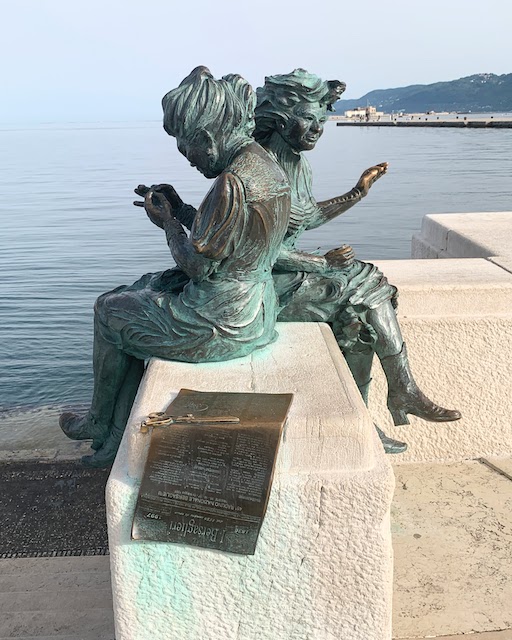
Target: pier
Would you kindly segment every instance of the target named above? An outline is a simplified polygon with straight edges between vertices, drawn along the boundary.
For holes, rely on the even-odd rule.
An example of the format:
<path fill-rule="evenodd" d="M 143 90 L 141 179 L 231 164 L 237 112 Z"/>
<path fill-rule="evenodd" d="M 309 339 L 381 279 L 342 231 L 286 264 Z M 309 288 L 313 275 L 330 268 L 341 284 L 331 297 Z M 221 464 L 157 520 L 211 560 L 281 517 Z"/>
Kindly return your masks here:
<path fill-rule="evenodd" d="M 394 117 L 386 115 L 382 118 L 365 120 L 333 116 L 331 119 L 336 121 L 336 126 L 362 127 L 403 127 L 416 128 L 420 127 L 441 128 L 478 129 L 486 128 L 499 129 L 507 129 L 512 128 L 512 116 L 506 116 L 498 118 L 491 117 L 451 116 L 418 116 Z"/>

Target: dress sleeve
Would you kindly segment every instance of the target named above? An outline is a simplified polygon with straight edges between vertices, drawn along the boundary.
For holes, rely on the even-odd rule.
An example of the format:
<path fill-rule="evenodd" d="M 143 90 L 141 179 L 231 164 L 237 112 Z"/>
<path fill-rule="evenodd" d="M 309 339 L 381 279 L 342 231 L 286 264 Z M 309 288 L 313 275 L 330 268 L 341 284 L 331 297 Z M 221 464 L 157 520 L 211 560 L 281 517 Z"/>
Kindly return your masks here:
<path fill-rule="evenodd" d="M 214 261 L 219 261 L 223 260 L 233 253 L 243 240 L 247 221 L 247 209 L 244 186 L 239 177 L 232 173 L 227 172 L 220 175 L 216 180 L 212 188 L 205 198 L 198 211 L 191 230 L 191 238 L 193 246 L 196 252 Z"/>

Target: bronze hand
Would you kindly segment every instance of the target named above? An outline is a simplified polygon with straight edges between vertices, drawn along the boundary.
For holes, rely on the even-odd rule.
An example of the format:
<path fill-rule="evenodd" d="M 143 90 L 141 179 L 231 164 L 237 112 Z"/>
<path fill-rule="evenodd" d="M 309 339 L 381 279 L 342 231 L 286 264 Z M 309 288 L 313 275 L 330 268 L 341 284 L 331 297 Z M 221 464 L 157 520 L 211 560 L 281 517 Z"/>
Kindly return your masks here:
<path fill-rule="evenodd" d="M 358 189 L 363 197 L 367 195 L 372 185 L 381 177 L 387 172 L 388 167 L 388 163 L 384 162 L 369 168 L 364 171 L 356 185 L 356 189 Z"/>
<path fill-rule="evenodd" d="M 343 245 L 340 247 L 332 250 L 325 254 L 325 258 L 329 266 L 335 268 L 345 267 L 353 263 L 355 256 L 353 249 L 350 245 Z"/>
<path fill-rule="evenodd" d="M 176 217 L 176 212 L 183 204 L 181 199 L 171 185 L 163 184 L 158 185 L 153 185 L 149 188 L 144 185 L 140 185 L 134 190 L 136 194 L 144 198 L 144 201 L 134 201 L 134 205 L 144 207 L 148 216 L 153 223 L 163 229 L 165 222 Z"/>

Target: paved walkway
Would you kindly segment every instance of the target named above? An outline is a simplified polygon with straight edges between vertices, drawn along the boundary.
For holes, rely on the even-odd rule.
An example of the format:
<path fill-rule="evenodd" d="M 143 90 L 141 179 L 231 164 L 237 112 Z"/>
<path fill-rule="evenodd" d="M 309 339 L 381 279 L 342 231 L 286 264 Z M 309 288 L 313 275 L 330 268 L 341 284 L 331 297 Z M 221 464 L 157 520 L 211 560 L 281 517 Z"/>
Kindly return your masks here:
<path fill-rule="evenodd" d="M 20 559 L 0 560 L 0 640 L 58 640 L 114 640 L 114 628 L 110 579 L 109 558 L 104 556 L 86 557 Z"/>
<path fill-rule="evenodd" d="M 395 466 L 396 487 L 392 518 L 395 560 L 394 633 L 397 638 L 417 638 L 507 630 L 495 639 L 512 638 L 512 459 L 493 459 L 485 462 L 473 461 L 456 464 L 416 464 Z"/>
<path fill-rule="evenodd" d="M 464 637 L 480 640 L 512 640 L 512 458 L 451 464 L 415 464 L 395 466 L 396 488 L 392 519 L 395 555 L 394 636 L 401 640 L 438 637 L 447 640 Z M 0 639 L 45 640 L 113 640 L 114 635 L 109 566 L 109 557 L 92 557 L 19 559 L 0 560 Z M 39 430 L 33 424 L 27 426 L 24 432 L 35 452 L 23 441 L 10 442 L 15 454 L 2 446 L 0 459 L 38 457 L 44 459 L 73 458 L 89 446 L 84 443 L 71 443 L 55 429 L 50 448 L 37 439 Z"/>

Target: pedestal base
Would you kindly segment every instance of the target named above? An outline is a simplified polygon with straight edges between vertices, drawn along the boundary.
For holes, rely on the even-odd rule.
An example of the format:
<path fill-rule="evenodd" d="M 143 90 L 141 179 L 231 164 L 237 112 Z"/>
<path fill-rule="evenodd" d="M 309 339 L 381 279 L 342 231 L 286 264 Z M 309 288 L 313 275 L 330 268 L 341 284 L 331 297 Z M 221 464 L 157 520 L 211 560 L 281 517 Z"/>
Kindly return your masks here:
<path fill-rule="evenodd" d="M 389 516 L 394 480 L 371 420 L 328 326 L 319 324 L 278 324 L 280 338 L 274 345 L 248 357 L 224 363 L 197 365 L 154 360 L 148 367 L 107 487 L 107 507 L 117 640 L 385 640 L 391 638 L 392 555 Z M 181 387 L 199 390 L 276 392 L 291 392 L 295 394 L 279 455 L 269 505 L 254 556 L 241 556 L 172 544 L 132 541 L 129 534 L 149 439 L 137 429 L 148 412 L 164 409 Z"/>

